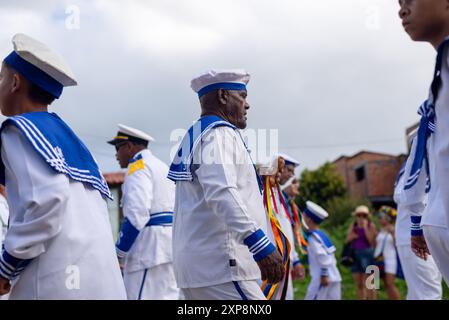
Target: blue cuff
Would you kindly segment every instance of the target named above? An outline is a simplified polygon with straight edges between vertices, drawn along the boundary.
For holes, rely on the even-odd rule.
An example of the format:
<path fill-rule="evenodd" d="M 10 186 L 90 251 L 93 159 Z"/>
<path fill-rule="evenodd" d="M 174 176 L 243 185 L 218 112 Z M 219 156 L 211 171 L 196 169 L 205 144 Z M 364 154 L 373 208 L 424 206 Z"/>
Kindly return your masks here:
<path fill-rule="evenodd" d="M 421 223 L 421 216 L 411 216 L 411 236 L 421 236 L 423 235 L 423 231 L 420 225 Z"/>
<path fill-rule="evenodd" d="M 21 259 L 14 257 L 8 253 L 4 248 L 0 257 L 0 276 L 6 279 L 11 280 L 15 279 L 25 268 L 33 259 Z"/>
<path fill-rule="evenodd" d="M 329 276 L 329 270 L 326 268 L 321 268 L 321 274 L 319 275 L 327 277 Z"/>
<path fill-rule="evenodd" d="M 253 255 L 254 260 L 257 261 L 261 260 L 275 251 L 275 247 L 270 241 L 263 231 L 259 229 L 244 240 L 244 244 L 248 247 L 250 251 Z"/>
<path fill-rule="evenodd" d="M 301 260 L 298 260 L 293 263 L 293 267 L 296 267 L 296 265 L 301 264 Z"/>
<path fill-rule="evenodd" d="M 139 234 L 139 230 L 133 226 L 131 222 L 126 218 L 125 218 L 122 224 L 120 234 L 119 232 L 119 237 L 116 243 L 116 249 L 117 255 L 121 258 L 123 258 L 131 248 L 136 239 Z"/>

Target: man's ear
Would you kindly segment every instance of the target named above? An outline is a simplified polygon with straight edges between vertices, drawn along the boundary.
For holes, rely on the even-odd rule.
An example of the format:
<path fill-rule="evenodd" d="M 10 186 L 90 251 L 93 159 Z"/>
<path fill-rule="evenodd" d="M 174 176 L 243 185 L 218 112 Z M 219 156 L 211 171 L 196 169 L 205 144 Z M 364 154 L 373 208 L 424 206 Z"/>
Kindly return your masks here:
<path fill-rule="evenodd" d="M 11 89 L 11 93 L 14 93 L 18 92 L 23 84 L 23 82 L 21 78 L 17 73 L 13 73 L 12 76 Z"/>
<path fill-rule="evenodd" d="M 219 100 L 220 104 L 225 105 L 227 104 L 229 96 L 229 92 L 228 91 L 223 89 L 219 89 L 217 92 L 218 96 L 218 102 Z"/>

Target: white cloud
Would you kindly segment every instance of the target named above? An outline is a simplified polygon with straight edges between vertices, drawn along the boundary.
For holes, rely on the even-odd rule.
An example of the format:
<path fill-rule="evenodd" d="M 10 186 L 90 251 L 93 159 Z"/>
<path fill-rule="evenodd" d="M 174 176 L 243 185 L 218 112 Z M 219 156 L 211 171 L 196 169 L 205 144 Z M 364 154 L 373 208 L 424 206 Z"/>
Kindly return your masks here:
<path fill-rule="evenodd" d="M 62 115 L 86 141 L 106 171 L 118 168 L 113 157 L 113 150 L 104 141 L 116 132 L 116 123 L 124 123 L 146 130 L 159 141 L 152 148 L 164 161 L 169 162 L 170 133 L 173 129 L 187 126 L 200 114 L 197 99 L 189 87 L 190 78 L 210 67 L 244 67 L 253 75 L 249 88 L 249 100 L 252 106 L 249 113 L 249 125 L 255 128 L 279 128 L 281 150 L 291 154 L 306 166 L 312 167 L 345 153 L 355 152 L 362 148 L 394 153 L 405 152 L 405 144 L 402 140 L 404 128 L 417 119 L 415 110 L 426 96 L 431 76 L 434 54 L 430 46 L 412 42 L 403 31 L 397 15 L 397 2 L 388 0 L 229 0 L 225 2 L 216 0 L 179 0 L 145 1 L 79 0 L 59 2 L 39 0 L 1 3 L 0 53 L 6 55 L 11 50 L 10 39 L 14 33 L 25 32 L 51 45 L 65 57 L 79 79 L 80 87 L 67 89 L 51 109 Z M 66 5 L 80 6 L 80 30 L 67 30 L 64 23 Z"/>

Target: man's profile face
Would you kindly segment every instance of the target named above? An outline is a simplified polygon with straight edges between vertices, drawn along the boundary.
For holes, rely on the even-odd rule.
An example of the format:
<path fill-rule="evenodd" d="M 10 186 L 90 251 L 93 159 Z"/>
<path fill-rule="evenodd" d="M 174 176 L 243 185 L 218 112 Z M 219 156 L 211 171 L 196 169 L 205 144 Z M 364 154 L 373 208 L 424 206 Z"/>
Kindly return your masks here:
<path fill-rule="evenodd" d="M 399 16 L 402 21 L 402 24 L 407 34 L 415 41 L 427 41 L 429 42 L 439 37 L 447 24 L 447 19 L 449 19 L 449 1 L 445 0 L 399 0 L 399 4 L 400 8 L 399 12 Z"/>
<path fill-rule="evenodd" d="M 293 175 L 294 177 L 295 166 L 291 164 L 286 164 L 281 174 L 280 181 L 281 184 L 283 184 L 287 182 Z"/>
<path fill-rule="evenodd" d="M 116 158 L 121 168 L 127 168 L 128 165 L 132 157 L 131 152 L 131 143 L 126 141 L 122 142 L 120 142 L 115 145 L 116 151 Z"/>
<path fill-rule="evenodd" d="M 230 123 L 231 123 L 240 129 L 245 129 L 247 125 L 247 111 L 250 107 L 246 100 L 247 96 L 247 90 L 241 91 L 229 90 L 228 93 L 229 93 L 228 102 L 226 108 L 226 113 L 228 117 Z"/>

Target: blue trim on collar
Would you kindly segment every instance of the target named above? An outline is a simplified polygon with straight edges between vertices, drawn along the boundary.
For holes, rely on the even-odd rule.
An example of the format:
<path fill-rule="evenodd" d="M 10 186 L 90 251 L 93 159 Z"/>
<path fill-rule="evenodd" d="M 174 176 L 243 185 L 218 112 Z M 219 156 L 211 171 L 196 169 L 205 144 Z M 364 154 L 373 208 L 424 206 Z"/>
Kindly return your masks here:
<path fill-rule="evenodd" d="M 325 247 L 326 251 L 330 254 L 335 252 L 336 250 L 335 246 L 327 235 L 326 233 L 321 230 L 316 229 L 316 230 L 311 231 L 311 234 Z"/>
<path fill-rule="evenodd" d="M 4 60 L 5 63 L 17 71 L 28 80 L 40 88 L 51 94 L 56 98 L 59 98 L 62 93 L 63 89 L 63 85 L 52 77 L 34 65 L 27 61 L 21 57 L 13 50 Z"/>
<path fill-rule="evenodd" d="M 113 198 L 106 181 L 102 175 L 98 165 L 88 149 L 64 121 L 54 113 L 42 112 L 31 112 L 9 118 L 3 122 L 0 132 L 8 125 L 14 125 L 19 129 L 35 150 L 51 168 L 58 172 L 66 175 L 73 180 L 88 184 L 106 197 L 113 200 Z M 5 169 L 3 163 L 0 158 L 0 183 L 4 184 L 5 180 Z"/>
<path fill-rule="evenodd" d="M 230 90 L 242 91 L 246 90 L 246 85 L 242 83 L 235 83 L 223 82 L 221 83 L 215 83 L 207 86 L 198 91 L 198 96 L 201 97 L 206 94 L 213 91 L 221 89 Z"/>

